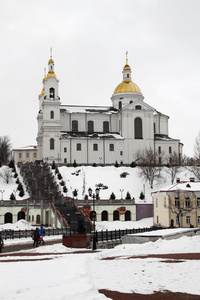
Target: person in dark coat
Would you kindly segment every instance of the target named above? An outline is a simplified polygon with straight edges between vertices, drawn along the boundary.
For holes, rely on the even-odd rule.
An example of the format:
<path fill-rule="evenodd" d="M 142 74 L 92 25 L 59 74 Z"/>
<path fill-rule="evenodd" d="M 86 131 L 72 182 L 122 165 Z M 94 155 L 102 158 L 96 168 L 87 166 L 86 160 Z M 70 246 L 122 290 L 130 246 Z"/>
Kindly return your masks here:
<path fill-rule="evenodd" d="M 1 236 L 1 232 L 0 234 L 0 252 L 2 252 L 2 248 L 4 244 L 3 240 Z"/>
<path fill-rule="evenodd" d="M 36 246 L 34 245 L 38 246 L 39 239 L 40 237 L 39 230 L 37 227 L 33 234 L 33 239 L 34 241 L 33 246 Z"/>

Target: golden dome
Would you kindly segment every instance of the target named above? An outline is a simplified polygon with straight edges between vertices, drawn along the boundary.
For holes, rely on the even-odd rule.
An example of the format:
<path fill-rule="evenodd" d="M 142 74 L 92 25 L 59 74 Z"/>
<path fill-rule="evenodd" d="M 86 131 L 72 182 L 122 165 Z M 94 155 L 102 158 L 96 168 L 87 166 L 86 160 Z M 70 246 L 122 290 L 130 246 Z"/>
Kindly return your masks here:
<path fill-rule="evenodd" d="M 131 81 L 133 80 L 124 80 L 115 88 L 114 93 L 115 94 L 120 93 L 131 92 L 135 93 L 139 93 L 143 94 L 142 93 L 140 89 L 136 84 Z"/>
<path fill-rule="evenodd" d="M 43 78 L 43 81 L 45 81 L 49 79 L 50 78 L 54 78 L 58 81 L 59 81 L 58 78 L 57 78 L 55 73 L 53 72 L 55 71 L 50 70 L 49 71 L 46 77 Z"/>
<path fill-rule="evenodd" d="M 53 63 L 54 65 L 54 60 L 51 58 L 50 58 L 48 63 L 51 64 L 49 63 Z"/>
<path fill-rule="evenodd" d="M 130 66 L 127 64 L 126 64 L 123 69 L 124 71 L 129 70 L 131 70 Z"/>
<path fill-rule="evenodd" d="M 43 87 L 41 94 L 39 96 L 40 98 L 43 94 L 44 96 L 45 91 Z"/>

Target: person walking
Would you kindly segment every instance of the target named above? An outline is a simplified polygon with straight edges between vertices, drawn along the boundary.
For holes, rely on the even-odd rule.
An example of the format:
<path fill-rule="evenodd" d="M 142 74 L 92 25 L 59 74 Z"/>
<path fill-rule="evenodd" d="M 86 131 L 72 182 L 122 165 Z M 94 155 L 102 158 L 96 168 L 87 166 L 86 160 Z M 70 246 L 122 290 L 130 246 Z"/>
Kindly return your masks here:
<path fill-rule="evenodd" d="M 2 248 L 4 245 L 3 238 L 2 240 L 1 234 L 0 232 L 0 254 L 2 252 Z"/>
<path fill-rule="evenodd" d="M 38 248 L 38 244 L 40 236 L 39 230 L 37 227 L 33 234 L 33 239 L 34 241 L 33 246 L 35 246 L 35 244 Z"/>
<path fill-rule="evenodd" d="M 40 234 L 39 243 L 39 245 L 42 241 L 44 246 L 44 229 L 41 225 Z"/>

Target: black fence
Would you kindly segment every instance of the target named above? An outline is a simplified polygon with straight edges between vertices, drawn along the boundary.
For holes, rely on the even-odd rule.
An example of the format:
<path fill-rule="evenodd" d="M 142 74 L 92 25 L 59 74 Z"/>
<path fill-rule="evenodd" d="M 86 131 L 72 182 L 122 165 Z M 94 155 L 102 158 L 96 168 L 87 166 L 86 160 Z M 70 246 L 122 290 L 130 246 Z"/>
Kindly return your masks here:
<path fill-rule="evenodd" d="M 149 228 L 145 227 L 146 228 L 137 228 L 121 230 L 117 230 L 107 231 L 109 230 L 101 231 L 96 231 L 95 233 L 96 243 L 101 242 L 103 242 L 115 240 L 120 240 L 122 236 L 129 234 L 141 233 L 158 230 L 159 229 L 163 229 L 158 227 L 153 227 Z M 92 232 L 92 234 L 92 242 L 94 236 Z"/>
<path fill-rule="evenodd" d="M 120 230 L 116 230 L 108 231 L 110 230 L 100 231 L 95 231 L 96 243 L 101 242 L 113 240 L 117 240 L 121 239 L 122 236 L 129 234 L 140 233 L 152 231 L 157 230 L 162 228 L 153 227 L 151 228 L 144 227 L 146 228 L 140 228 L 134 229 L 136 228 L 130 229 Z M 31 230 L 5 230 L 1 231 L 1 237 L 5 240 L 9 239 L 26 238 L 31 238 L 33 234 L 34 230 L 35 229 Z M 68 236 L 70 235 L 76 234 L 80 233 L 78 232 L 69 228 L 45 228 L 45 236 L 49 236 L 62 235 Z M 93 241 L 93 235 L 94 237 L 93 231 L 91 235 Z"/>

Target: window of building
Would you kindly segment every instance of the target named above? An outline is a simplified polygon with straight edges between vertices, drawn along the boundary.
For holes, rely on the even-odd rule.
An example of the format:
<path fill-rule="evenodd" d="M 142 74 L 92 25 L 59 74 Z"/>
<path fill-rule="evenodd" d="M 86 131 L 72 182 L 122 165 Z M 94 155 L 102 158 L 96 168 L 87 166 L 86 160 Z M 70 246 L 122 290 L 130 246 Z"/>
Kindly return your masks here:
<path fill-rule="evenodd" d="M 159 146 L 158 149 L 158 153 L 161 154 L 161 146 Z"/>
<path fill-rule="evenodd" d="M 154 122 L 153 126 L 154 134 L 156 133 L 156 124 Z"/>
<path fill-rule="evenodd" d="M 64 151 L 66 154 L 67 150 L 67 147 L 64 147 Z"/>
<path fill-rule="evenodd" d="M 88 121 L 88 132 L 94 132 L 94 122 L 92 121 Z"/>
<path fill-rule="evenodd" d="M 197 198 L 197 206 L 199 209 L 200 205 L 200 198 Z"/>
<path fill-rule="evenodd" d="M 109 151 L 114 151 L 114 144 L 109 144 Z"/>
<path fill-rule="evenodd" d="M 198 216 L 198 224 L 200 224 L 200 216 Z"/>
<path fill-rule="evenodd" d="M 156 209 L 158 206 L 158 199 L 156 197 Z"/>
<path fill-rule="evenodd" d="M 141 106 L 140 105 L 136 105 L 135 108 L 137 110 L 141 110 Z"/>
<path fill-rule="evenodd" d="M 120 100 L 118 104 L 118 109 L 122 109 L 122 102 Z"/>
<path fill-rule="evenodd" d="M 54 111 L 51 111 L 50 114 L 50 118 L 53 119 L 54 119 Z"/>
<path fill-rule="evenodd" d="M 73 120 L 72 123 L 72 131 L 78 131 L 78 121 L 77 120 Z"/>
<path fill-rule="evenodd" d="M 157 224 L 159 224 L 159 216 L 157 216 Z"/>
<path fill-rule="evenodd" d="M 29 158 L 29 153 L 26 153 L 26 157 Z"/>
<path fill-rule="evenodd" d="M 66 164 L 67 163 L 67 159 L 65 157 L 64 159 L 64 163 Z"/>
<path fill-rule="evenodd" d="M 77 143 L 77 151 L 81 151 L 81 143 Z"/>
<path fill-rule="evenodd" d="M 38 157 L 37 156 L 36 152 L 35 154 L 34 152 L 34 158 Z"/>
<path fill-rule="evenodd" d="M 123 151 L 120 151 L 120 156 L 123 156 Z"/>
<path fill-rule="evenodd" d="M 169 161 L 170 166 L 172 163 L 172 158 L 170 156 Z"/>
<path fill-rule="evenodd" d="M 51 87 L 49 90 L 50 96 L 50 98 L 54 98 L 55 92 L 54 88 Z"/>
<path fill-rule="evenodd" d="M 34 222 L 34 215 L 32 215 L 32 222 Z"/>
<path fill-rule="evenodd" d="M 179 198 L 175 198 L 175 206 L 176 208 L 180 208 L 180 199 Z"/>
<path fill-rule="evenodd" d="M 98 151 L 98 144 L 93 144 L 93 151 Z"/>
<path fill-rule="evenodd" d="M 191 203 L 189 198 L 186 198 L 185 202 L 185 206 L 186 208 L 190 208 Z"/>
<path fill-rule="evenodd" d="M 162 163 L 162 160 L 160 156 L 159 158 L 159 165 L 163 164 Z"/>
<path fill-rule="evenodd" d="M 164 207 L 166 207 L 166 198 L 164 198 Z"/>
<path fill-rule="evenodd" d="M 129 78 L 129 74 L 127 74 L 127 78 Z"/>
<path fill-rule="evenodd" d="M 109 122 L 108 121 L 104 121 L 103 124 L 103 132 L 105 133 L 109 132 Z"/>
<path fill-rule="evenodd" d="M 186 224 L 190 225 L 191 223 L 191 217 L 190 216 L 186 216 Z"/>
<path fill-rule="evenodd" d="M 19 153 L 19 158 L 23 157 L 22 156 L 22 153 Z"/>
<path fill-rule="evenodd" d="M 142 122 L 141 118 L 137 117 L 139 118 L 137 118 L 134 120 L 135 130 L 135 139 L 140 139 L 144 138 L 142 136 Z"/>
<path fill-rule="evenodd" d="M 172 147 L 170 145 L 169 150 L 169 154 L 173 153 L 172 152 Z"/>
<path fill-rule="evenodd" d="M 50 140 L 50 150 L 54 150 L 54 139 L 52 137 Z"/>

